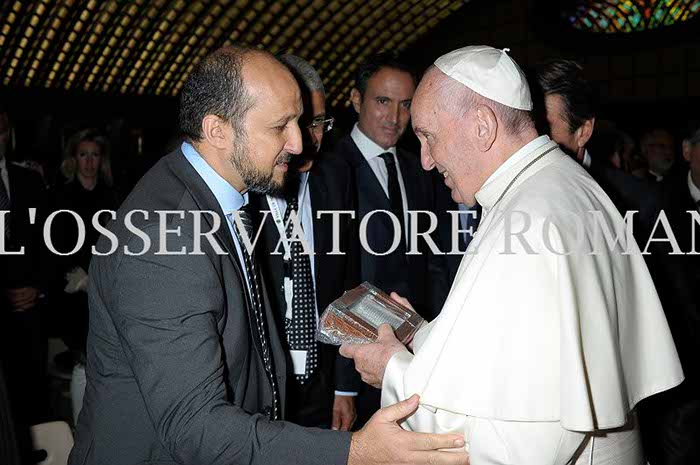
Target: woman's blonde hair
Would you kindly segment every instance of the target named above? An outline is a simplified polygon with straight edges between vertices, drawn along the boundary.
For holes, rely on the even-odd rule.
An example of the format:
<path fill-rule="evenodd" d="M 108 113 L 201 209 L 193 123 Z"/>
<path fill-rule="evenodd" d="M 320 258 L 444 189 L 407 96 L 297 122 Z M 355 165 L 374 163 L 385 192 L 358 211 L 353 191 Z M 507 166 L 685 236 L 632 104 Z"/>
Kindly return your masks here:
<path fill-rule="evenodd" d="M 78 145 L 83 142 L 92 142 L 98 145 L 100 153 L 100 159 L 99 176 L 102 182 L 109 186 L 113 186 L 113 180 L 111 167 L 109 145 L 105 137 L 96 129 L 83 129 L 77 132 L 69 139 L 64 151 L 62 164 L 60 168 L 62 173 L 69 183 L 75 179 L 77 168 L 77 162 L 76 160 Z"/>

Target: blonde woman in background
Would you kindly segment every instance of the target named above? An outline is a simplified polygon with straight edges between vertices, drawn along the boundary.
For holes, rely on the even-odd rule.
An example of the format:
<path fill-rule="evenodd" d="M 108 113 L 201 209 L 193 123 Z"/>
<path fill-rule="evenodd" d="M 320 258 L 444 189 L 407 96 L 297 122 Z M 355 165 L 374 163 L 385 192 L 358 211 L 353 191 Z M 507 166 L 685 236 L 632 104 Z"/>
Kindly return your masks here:
<path fill-rule="evenodd" d="M 100 235 L 92 225 L 92 217 L 100 210 L 116 210 L 118 205 L 113 185 L 108 142 L 97 129 L 84 129 L 73 135 L 66 145 L 61 170 L 65 180 L 54 187 L 54 210 L 71 210 L 79 216 L 85 226 L 85 240 L 75 253 L 65 256 L 56 256 L 56 272 L 54 281 L 60 334 L 69 349 L 67 353 L 59 354 L 57 364 L 68 370 L 72 370 L 71 393 L 74 419 L 76 420 L 81 407 L 85 386 L 84 354 L 88 327 L 88 300 L 87 296 L 88 272 L 92 249 Z M 51 232 L 52 241 L 57 251 L 63 254 L 72 251 L 78 243 L 78 232 L 77 219 L 69 214 L 63 213 L 56 216 Z M 109 219 L 109 214 L 102 214 L 99 219 L 104 226 Z"/>

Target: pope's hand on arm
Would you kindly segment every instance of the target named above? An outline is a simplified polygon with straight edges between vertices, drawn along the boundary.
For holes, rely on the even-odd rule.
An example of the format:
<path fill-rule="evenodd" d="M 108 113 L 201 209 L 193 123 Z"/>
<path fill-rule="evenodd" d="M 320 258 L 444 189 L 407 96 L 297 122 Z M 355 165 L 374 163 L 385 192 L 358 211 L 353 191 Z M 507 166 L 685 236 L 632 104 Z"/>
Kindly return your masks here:
<path fill-rule="evenodd" d="M 345 344 L 340 347 L 340 354 L 345 357 L 354 359 L 355 367 L 364 382 L 376 388 L 381 388 L 385 370 L 387 365 L 392 357 L 399 352 L 408 350 L 396 337 L 391 326 L 385 324 L 378 327 L 378 337 L 376 342 L 369 344 Z M 412 308 L 408 300 L 392 292 L 391 297 L 398 302 L 410 308 Z"/>

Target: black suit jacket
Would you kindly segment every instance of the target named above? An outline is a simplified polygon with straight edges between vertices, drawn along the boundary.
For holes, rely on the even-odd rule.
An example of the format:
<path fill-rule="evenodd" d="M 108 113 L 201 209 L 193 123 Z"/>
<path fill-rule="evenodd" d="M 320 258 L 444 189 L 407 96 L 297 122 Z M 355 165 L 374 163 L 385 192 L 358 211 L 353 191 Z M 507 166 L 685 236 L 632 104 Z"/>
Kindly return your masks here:
<path fill-rule="evenodd" d="M 629 211 L 633 210 L 638 212 L 633 218 L 634 234 L 639 246 L 643 248 L 653 227 L 661 207 L 661 193 L 656 182 L 651 182 L 636 177 L 612 166 L 609 162 L 593 157 L 588 171 L 610 198 L 623 216 Z"/>
<path fill-rule="evenodd" d="M 361 276 L 363 281 L 368 281 L 387 292 L 395 291 L 409 299 L 420 314 L 425 318 L 431 320 L 439 313 L 448 291 L 446 263 L 443 254 L 432 254 L 426 243 L 419 237 L 417 255 L 407 255 L 398 250 L 386 255 L 373 255 L 363 246 L 361 250 Z M 350 136 L 346 135 L 338 142 L 332 154 L 347 161 L 354 177 L 357 193 L 357 216 L 359 221 L 374 210 L 391 210 L 390 202 L 370 166 Z M 398 148 L 397 157 L 406 192 L 408 210 L 433 211 L 434 207 L 432 178 L 421 168 L 418 156 Z M 374 214 L 367 223 L 367 245 L 376 252 L 383 253 L 390 249 L 394 237 L 393 224 L 386 214 Z M 423 232 L 429 230 L 429 217 L 420 213 L 417 217 L 418 231 Z M 438 232 L 434 232 L 431 236 L 439 247 L 439 240 L 435 240 Z"/>
<path fill-rule="evenodd" d="M 685 376 L 684 382 L 679 386 L 644 400 L 639 407 L 643 445 L 650 463 L 700 463 L 700 446 L 697 440 L 700 435 L 700 330 L 700 261 L 696 255 L 687 255 L 691 250 L 700 251 L 700 235 L 696 234 L 695 243 L 692 242 L 692 219 L 688 211 L 698 211 L 688 190 L 687 171 L 681 175 L 672 176 L 661 183 L 663 210 L 682 254 L 671 254 L 674 248 L 667 242 L 652 242 L 649 247 L 651 255 L 646 258 L 676 345 Z M 668 232 L 660 225 L 654 233 L 655 238 L 668 238 Z"/>
<path fill-rule="evenodd" d="M 700 328 L 700 259 L 695 255 L 686 255 L 692 250 L 700 253 L 700 234 L 696 232 L 695 243 L 692 242 L 692 218 L 689 212 L 697 211 L 697 207 L 690 196 L 686 174 L 677 176 L 664 183 L 662 199 L 663 209 L 679 247 L 683 255 L 670 254 L 673 250 L 667 242 L 654 243 L 650 248 L 654 261 L 654 265 L 651 271 L 677 346 L 687 380 L 700 387 Z M 653 236 L 660 239 L 666 236 L 663 228 L 659 227 Z"/>
<path fill-rule="evenodd" d="M 329 254 L 333 249 L 333 223 L 331 214 L 323 214 L 318 219 L 317 211 L 354 211 L 355 199 L 354 188 L 345 162 L 336 158 L 327 158 L 316 161 L 308 176 L 308 191 L 313 215 L 314 271 L 317 308 L 320 316 L 329 305 L 346 291 L 360 285 L 359 252 L 359 239 L 357 231 L 357 220 L 345 214 L 339 216 L 339 248 L 343 255 Z M 270 214 L 266 217 L 257 251 L 269 293 L 276 310 L 278 327 L 284 328 L 286 305 L 283 284 L 284 275 L 283 254 L 273 254 L 280 242 L 280 234 Z M 361 383 L 352 361 L 338 355 L 337 347 L 321 344 L 318 372 L 314 381 L 324 385 L 319 390 L 329 395 L 317 401 L 332 406 L 333 390 L 357 392 Z M 257 195 L 252 198 L 259 212 L 271 210 L 265 196 Z"/>
<path fill-rule="evenodd" d="M 289 423 L 268 421 L 268 414 L 272 402 L 271 389 L 260 354 L 261 350 L 245 295 L 244 279 L 233 240 L 216 198 L 179 149 L 160 160 L 139 182 L 118 212 L 117 220 L 109 224 L 120 245 L 114 254 L 93 257 L 90 268 L 90 326 L 87 348 L 87 388 L 76 430 L 76 442 L 69 461 L 72 465 L 95 464 L 178 463 L 235 464 L 302 463 L 307 464 L 346 463 L 350 438 L 347 434 L 305 429 Z M 214 211 L 222 221 L 214 241 L 227 253 L 218 255 L 215 246 L 203 237 L 200 254 L 164 255 L 156 253 L 160 247 L 159 228 L 180 229 L 167 238 L 167 250 L 193 250 L 194 216 L 189 211 Z M 284 410 L 286 370 L 285 353 L 263 288 L 271 352 Z M 171 215 L 165 225 L 159 225 L 156 210 L 185 210 L 184 220 Z M 141 233 L 132 233 L 124 223 L 126 213 L 137 209 L 149 212 L 149 219 L 138 213 L 131 219 Z M 141 252 L 145 238 L 152 242 L 150 249 L 142 255 L 127 255 L 123 249 L 126 244 L 133 253 Z M 97 244 L 98 252 L 109 250 L 111 243 L 104 235 Z M 209 231 L 213 226 L 210 216 L 203 215 L 202 231 Z"/>
<path fill-rule="evenodd" d="M 39 174 L 30 169 L 24 168 L 7 161 L 10 201 L 10 236 L 5 245 L 5 251 L 17 251 L 24 246 L 24 255 L 0 255 L 0 281 L 3 288 L 16 288 L 30 286 L 45 290 L 48 280 L 45 274 L 47 270 L 46 262 L 49 258 L 43 237 L 43 229 L 44 221 L 47 215 L 47 199 L 45 186 Z M 29 211 L 33 207 L 36 211 L 35 221 L 31 223 Z"/>

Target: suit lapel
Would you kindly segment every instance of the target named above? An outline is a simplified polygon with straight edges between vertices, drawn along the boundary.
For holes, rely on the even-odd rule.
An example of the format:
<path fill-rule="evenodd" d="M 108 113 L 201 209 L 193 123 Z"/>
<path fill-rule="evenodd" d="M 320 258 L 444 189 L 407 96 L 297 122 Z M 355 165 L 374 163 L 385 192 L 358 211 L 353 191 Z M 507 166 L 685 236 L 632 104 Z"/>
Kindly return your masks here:
<path fill-rule="evenodd" d="M 269 213 L 268 213 L 263 224 L 261 237 L 256 252 L 259 263 L 265 262 L 265 272 L 270 275 L 262 278 L 272 286 L 282 285 L 284 277 L 284 263 L 283 255 L 272 255 L 280 241 L 280 235 L 278 229 Z M 253 195 L 250 200 L 254 203 L 255 211 L 259 214 L 258 219 L 260 225 L 265 211 L 271 211 L 266 195 Z M 274 307 L 283 319 L 284 317 L 284 308 L 286 304 L 284 301 L 284 293 L 277 289 L 273 289 L 267 294 L 275 297 Z M 262 253 L 269 254 L 268 256 L 263 256 Z"/>
<path fill-rule="evenodd" d="M 241 266 L 241 260 L 237 252 L 226 217 L 223 213 L 217 200 L 205 182 L 187 160 L 179 148 L 168 160 L 169 166 L 185 185 L 200 210 L 214 211 L 221 219 L 221 225 L 214 235 L 227 252 L 236 272 L 242 292 L 247 296 L 248 288 Z M 249 331 L 256 351 L 262 360 L 262 349 L 261 342 L 254 328 L 255 316 L 248 296 L 245 300 L 250 324 Z M 209 227 L 213 229 L 212 219 L 207 215 L 202 215 Z M 268 303 L 269 297 L 264 294 L 264 301 Z"/>
<path fill-rule="evenodd" d="M 370 200 L 369 210 L 378 209 L 390 210 L 391 206 L 387 195 L 366 159 L 364 157 L 350 136 L 346 136 L 344 143 L 344 150 L 347 155 L 347 159 L 349 163 L 353 168 L 355 172 L 358 194 L 362 198 Z"/>
<path fill-rule="evenodd" d="M 329 210 L 326 200 L 328 197 L 328 191 L 323 179 L 319 174 L 312 171 L 309 175 L 308 182 L 312 214 L 314 249 L 314 254 L 312 258 L 314 261 L 314 274 L 316 284 L 320 282 L 322 264 L 323 260 L 321 259 L 325 251 L 330 250 L 332 238 L 332 224 L 330 215 L 324 215 L 321 219 L 317 220 L 317 212 L 320 210 Z M 319 292 L 316 292 L 317 297 Z"/>
<path fill-rule="evenodd" d="M 226 250 L 236 269 L 240 279 L 244 280 L 239 258 L 228 226 L 227 219 L 222 211 L 218 202 L 213 194 L 202 178 L 190 164 L 182 153 L 179 148 L 175 153 L 174 157 L 168 158 L 169 165 L 173 171 L 183 182 L 192 196 L 194 201 L 201 210 L 206 210 L 215 212 L 221 220 L 220 226 L 214 235 Z M 212 220 L 209 215 L 202 215 L 209 227 L 213 228 Z"/>
<path fill-rule="evenodd" d="M 420 173 L 417 172 L 415 164 L 409 159 L 407 154 L 401 150 L 397 150 L 397 157 L 399 161 L 400 169 L 400 174 L 403 180 L 404 187 L 406 194 L 406 204 L 408 210 L 418 210 L 420 205 L 422 204 L 419 189 L 420 178 L 419 180 Z M 407 226 L 409 231 L 415 226 L 411 224 L 410 215 Z"/>

